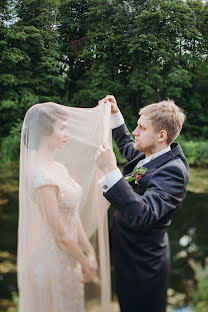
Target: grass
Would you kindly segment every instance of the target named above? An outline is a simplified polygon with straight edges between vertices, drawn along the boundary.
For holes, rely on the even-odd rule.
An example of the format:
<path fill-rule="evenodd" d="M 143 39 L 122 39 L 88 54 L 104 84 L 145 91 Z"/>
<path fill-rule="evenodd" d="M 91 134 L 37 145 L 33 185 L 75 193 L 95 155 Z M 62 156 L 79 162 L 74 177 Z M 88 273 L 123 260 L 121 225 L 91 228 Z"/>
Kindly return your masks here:
<path fill-rule="evenodd" d="M 195 193 L 208 193 L 208 168 L 191 168 L 190 171 L 190 179 L 188 185 L 188 191 Z"/>

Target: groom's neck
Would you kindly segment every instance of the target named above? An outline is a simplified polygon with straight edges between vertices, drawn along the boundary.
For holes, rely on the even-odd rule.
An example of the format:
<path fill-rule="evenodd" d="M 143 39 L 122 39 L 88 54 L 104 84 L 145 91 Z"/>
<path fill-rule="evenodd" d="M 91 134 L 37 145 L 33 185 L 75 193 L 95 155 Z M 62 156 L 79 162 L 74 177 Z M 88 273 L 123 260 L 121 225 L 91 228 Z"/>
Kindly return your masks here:
<path fill-rule="evenodd" d="M 148 150 L 144 152 L 144 153 L 146 157 L 150 157 L 150 156 L 163 150 L 169 146 L 168 144 L 161 144 L 163 145 L 159 145 L 155 146 Z"/>

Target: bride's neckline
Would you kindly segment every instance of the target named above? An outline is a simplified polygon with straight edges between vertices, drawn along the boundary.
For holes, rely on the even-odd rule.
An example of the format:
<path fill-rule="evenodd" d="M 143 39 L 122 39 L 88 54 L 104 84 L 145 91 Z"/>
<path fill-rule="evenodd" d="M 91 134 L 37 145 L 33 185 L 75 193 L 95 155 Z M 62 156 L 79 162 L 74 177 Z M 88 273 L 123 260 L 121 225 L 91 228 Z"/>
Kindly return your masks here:
<path fill-rule="evenodd" d="M 38 162 L 40 163 L 37 163 L 37 167 L 38 167 L 41 168 L 39 167 L 43 168 L 41 167 L 45 168 L 51 166 L 56 165 L 58 162 L 54 160 L 55 161 L 40 162 L 42 163 Z"/>

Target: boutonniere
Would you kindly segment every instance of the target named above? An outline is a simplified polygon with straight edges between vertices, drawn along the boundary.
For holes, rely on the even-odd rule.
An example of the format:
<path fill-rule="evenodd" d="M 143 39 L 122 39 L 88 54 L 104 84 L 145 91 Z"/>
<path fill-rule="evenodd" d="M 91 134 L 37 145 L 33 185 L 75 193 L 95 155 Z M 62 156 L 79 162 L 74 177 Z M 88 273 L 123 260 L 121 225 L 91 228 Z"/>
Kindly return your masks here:
<path fill-rule="evenodd" d="M 139 184 L 139 182 L 144 175 L 145 175 L 148 170 L 146 167 L 141 167 L 138 169 L 135 167 L 132 172 L 131 176 L 127 178 L 127 182 L 136 181 L 133 183 L 138 184 Z"/>

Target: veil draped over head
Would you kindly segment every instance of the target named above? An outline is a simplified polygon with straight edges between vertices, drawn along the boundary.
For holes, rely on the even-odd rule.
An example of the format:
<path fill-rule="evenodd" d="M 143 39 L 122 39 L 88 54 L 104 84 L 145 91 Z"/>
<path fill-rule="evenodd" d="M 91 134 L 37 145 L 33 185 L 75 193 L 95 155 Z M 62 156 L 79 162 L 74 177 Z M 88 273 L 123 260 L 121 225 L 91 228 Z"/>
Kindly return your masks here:
<path fill-rule="evenodd" d="M 107 312 L 111 311 L 110 301 L 111 297 L 110 267 L 107 211 L 109 207 L 109 202 L 103 197 L 102 190 L 97 181 L 103 176 L 103 172 L 97 167 L 95 160 L 95 156 L 98 146 L 107 142 L 111 145 L 112 141 L 110 127 L 110 105 L 105 105 L 102 103 L 93 108 L 80 108 L 68 107 L 54 103 L 50 103 L 37 104 L 31 107 L 26 114 L 22 128 L 21 141 L 20 164 L 19 205 L 18 250 L 18 284 L 20 296 L 20 301 L 19 306 L 20 312 L 33 312 L 33 303 L 36 299 L 36 295 L 32 286 L 34 277 L 31 274 L 31 266 L 36 266 L 34 252 L 39 242 L 43 225 L 43 218 L 34 196 L 33 187 L 34 181 L 31 181 L 41 164 L 48 173 L 53 177 L 53 169 L 47 166 L 44 152 L 41 155 L 40 150 L 41 143 L 44 150 L 45 146 L 50 139 L 53 131 L 54 123 L 60 120 L 65 122 L 69 135 L 69 139 L 65 145 L 60 149 L 55 149 L 55 162 L 63 166 L 67 169 L 69 174 L 82 188 L 83 193 L 79 207 L 79 215 L 88 238 L 93 246 L 96 253 L 98 264 L 97 276 L 90 282 L 85 285 L 85 303 L 86 311 L 96 311 Z M 50 295 L 53 300 L 53 309 L 49 312 L 63 312 L 59 309 L 56 309 L 57 305 L 55 301 L 57 297 L 55 283 L 59 283 L 52 274 L 50 281 Z M 44 260 L 50 266 L 53 260 L 47 257 L 47 251 Z M 47 300 L 48 293 L 46 289 L 42 294 L 42 300 Z M 61 169 L 56 176 L 54 170 L 54 179 L 58 180 L 61 173 Z M 43 117 L 43 111 L 47 119 L 47 123 Z M 44 139 L 44 145 L 42 139 Z"/>

